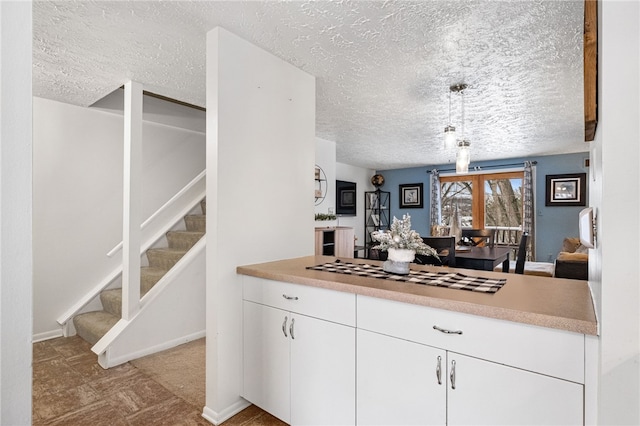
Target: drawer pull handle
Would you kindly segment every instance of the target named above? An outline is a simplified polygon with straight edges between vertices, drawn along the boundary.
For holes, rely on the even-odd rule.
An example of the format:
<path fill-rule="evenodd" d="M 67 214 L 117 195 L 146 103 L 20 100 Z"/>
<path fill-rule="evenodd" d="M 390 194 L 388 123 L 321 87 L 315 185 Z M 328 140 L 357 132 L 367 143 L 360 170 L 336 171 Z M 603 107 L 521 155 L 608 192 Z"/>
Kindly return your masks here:
<path fill-rule="evenodd" d="M 298 297 L 296 296 L 289 296 L 285 294 L 281 295 L 287 300 L 298 300 Z"/>
<path fill-rule="evenodd" d="M 441 375 L 441 356 L 438 356 L 437 358 L 437 362 L 436 375 L 439 386 L 440 385 L 442 384 Z"/>
<path fill-rule="evenodd" d="M 450 330 L 444 329 L 435 325 L 434 324 L 433 329 L 434 329 L 446 334 L 456 334 L 461 335 L 464 333 L 460 330 Z"/>
<path fill-rule="evenodd" d="M 455 360 L 452 360 L 451 363 L 451 369 L 450 376 L 451 386 L 452 390 L 455 390 L 455 368 L 456 364 Z"/>
<path fill-rule="evenodd" d="M 288 337 L 286 329 L 286 326 L 288 318 L 289 317 L 285 316 L 284 321 L 282 325 L 282 330 L 285 337 Z"/>
<path fill-rule="evenodd" d="M 292 318 L 291 323 L 289 329 L 290 335 L 293 341 L 294 338 L 295 340 L 294 331 L 294 318 Z"/>

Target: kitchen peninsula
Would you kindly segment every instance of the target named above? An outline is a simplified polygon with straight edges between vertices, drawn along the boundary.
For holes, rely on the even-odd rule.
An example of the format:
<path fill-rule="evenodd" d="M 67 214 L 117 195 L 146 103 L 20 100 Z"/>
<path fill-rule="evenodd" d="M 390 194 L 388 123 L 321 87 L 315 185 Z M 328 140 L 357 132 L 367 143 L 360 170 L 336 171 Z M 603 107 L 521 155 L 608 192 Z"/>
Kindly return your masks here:
<path fill-rule="evenodd" d="M 243 275 L 244 345 L 243 397 L 291 424 L 323 423 L 330 424 L 581 424 L 585 424 L 585 400 L 592 391 L 588 370 L 597 323 L 587 282 L 462 269 L 412 265 L 412 269 L 437 272 L 445 271 L 486 278 L 507 278 L 504 286 L 492 294 L 307 269 L 313 266 L 335 261 L 336 257 L 310 256 L 301 258 L 237 267 L 237 273 Z M 372 260 L 341 258 L 342 262 L 381 264 Z"/>

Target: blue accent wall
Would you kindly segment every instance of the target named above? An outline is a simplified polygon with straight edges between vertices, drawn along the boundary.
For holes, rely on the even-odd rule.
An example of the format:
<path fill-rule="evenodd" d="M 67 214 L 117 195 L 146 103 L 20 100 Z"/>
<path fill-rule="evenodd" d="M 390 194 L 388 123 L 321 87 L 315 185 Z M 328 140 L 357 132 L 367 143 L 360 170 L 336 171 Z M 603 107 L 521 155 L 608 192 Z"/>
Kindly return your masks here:
<path fill-rule="evenodd" d="M 506 165 L 520 163 L 527 161 L 537 161 L 535 191 L 536 261 L 554 261 L 562 245 L 563 239 L 567 236 L 578 237 L 578 214 L 584 207 L 545 207 L 546 175 L 572 173 L 587 173 L 587 194 L 590 181 L 588 168 L 584 167 L 585 160 L 589 157 L 588 151 L 583 153 L 500 160 L 471 163 L 469 168 Z M 420 235 L 428 236 L 430 232 L 430 176 L 428 172 L 435 168 L 442 171 L 455 169 L 455 164 L 444 164 L 402 169 L 384 170 L 376 171 L 384 176 L 385 182 L 381 189 L 390 192 L 391 206 L 391 215 L 400 218 L 405 214 L 410 214 L 412 226 Z M 421 210 L 416 208 L 400 209 L 400 203 L 399 184 L 421 183 L 424 185 L 424 206 Z M 484 171 L 490 172 L 497 169 L 492 168 Z"/>

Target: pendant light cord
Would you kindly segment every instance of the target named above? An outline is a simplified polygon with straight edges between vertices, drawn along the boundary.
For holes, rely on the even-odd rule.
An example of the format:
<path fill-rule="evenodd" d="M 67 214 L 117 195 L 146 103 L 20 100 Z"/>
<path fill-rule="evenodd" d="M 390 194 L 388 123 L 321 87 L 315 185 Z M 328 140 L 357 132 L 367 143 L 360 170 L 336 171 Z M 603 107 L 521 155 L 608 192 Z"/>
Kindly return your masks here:
<path fill-rule="evenodd" d="M 461 140 L 465 141 L 464 140 L 465 132 L 464 133 L 465 125 L 465 119 L 464 98 L 464 90 L 460 90 L 461 100 Z"/>
<path fill-rule="evenodd" d="M 449 107 L 448 126 L 451 126 L 451 89 L 449 92 Z"/>

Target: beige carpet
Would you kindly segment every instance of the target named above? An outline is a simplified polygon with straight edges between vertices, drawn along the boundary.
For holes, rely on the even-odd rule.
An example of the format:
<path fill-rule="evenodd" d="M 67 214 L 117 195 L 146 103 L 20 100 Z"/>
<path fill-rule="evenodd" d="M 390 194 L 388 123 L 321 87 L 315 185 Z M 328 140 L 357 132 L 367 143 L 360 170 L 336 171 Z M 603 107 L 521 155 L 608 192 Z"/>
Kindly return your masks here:
<path fill-rule="evenodd" d="M 159 353 L 154 354 L 132 361 L 133 365 L 172 392 L 197 407 L 205 407 L 205 362 L 206 358 L 205 347 L 205 339 L 202 338 Z"/>
<path fill-rule="evenodd" d="M 159 353 L 147 356 L 130 362 L 138 369 L 176 395 L 192 405 L 201 408 L 205 406 L 205 364 L 206 360 L 205 339 L 203 338 Z M 270 414 L 253 405 L 245 409 L 223 423 L 226 426 L 286 426 L 288 425 Z"/>

